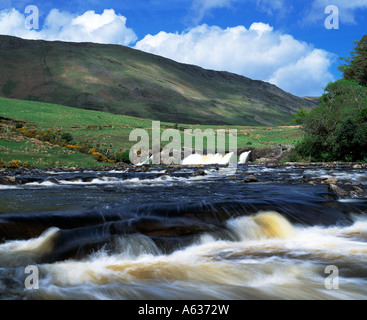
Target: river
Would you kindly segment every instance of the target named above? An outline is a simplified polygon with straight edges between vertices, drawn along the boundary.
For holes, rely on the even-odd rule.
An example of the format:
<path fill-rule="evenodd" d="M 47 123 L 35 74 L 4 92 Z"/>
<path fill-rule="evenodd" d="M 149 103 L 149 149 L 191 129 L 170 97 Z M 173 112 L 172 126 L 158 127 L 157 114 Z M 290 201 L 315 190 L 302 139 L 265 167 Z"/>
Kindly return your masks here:
<path fill-rule="evenodd" d="M 340 199 L 323 184 L 312 185 L 306 182 L 315 177 L 327 178 L 336 177 L 340 182 L 354 183 L 367 188 L 365 169 L 354 169 L 342 166 L 330 168 L 315 166 L 264 166 L 239 165 L 236 172 L 214 165 L 208 165 L 202 169 L 192 166 L 139 168 L 116 171 L 53 171 L 31 170 L 15 174 L 20 185 L 0 185 L 0 298 L 13 300 L 30 299 L 162 300 L 194 300 L 219 299 L 223 300 L 268 299 L 367 299 L 367 197 L 354 197 Z M 247 176 L 256 176 L 256 181 L 246 183 Z M 29 276 L 37 276 L 29 283 Z M 33 267 L 33 273 L 26 271 Z"/>

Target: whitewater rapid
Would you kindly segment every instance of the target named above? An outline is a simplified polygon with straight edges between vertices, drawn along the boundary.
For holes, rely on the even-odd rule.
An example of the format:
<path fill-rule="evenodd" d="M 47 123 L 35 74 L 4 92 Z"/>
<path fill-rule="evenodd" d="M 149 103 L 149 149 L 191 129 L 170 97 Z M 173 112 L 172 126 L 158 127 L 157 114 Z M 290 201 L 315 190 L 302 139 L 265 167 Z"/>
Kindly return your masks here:
<path fill-rule="evenodd" d="M 366 180 L 363 169 L 299 167 L 238 166 L 237 173 L 219 174 L 215 165 L 201 168 L 185 166 L 178 168 L 153 168 L 139 171 L 31 172 L 18 175 L 17 179 L 24 183 L 16 186 L 4 186 L 0 193 L 0 230 L 2 241 L 0 245 L 0 299 L 137 300 L 180 300 L 311 299 L 367 299 L 367 202 L 365 197 L 340 199 L 329 193 L 327 185 L 310 185 L 304 182 L 306 177 L 333 177 L 363 186 Z M 26 287 L 29 274 L 27 267 L 35 268 L 38 278 L 36 289 Z M 255 175 L 258 182 L 246 183 L 247 175 Z"/>
<path fill-rule="evenodd" d="M 114 252 L 99 251 L 82 260 L 70 260 L 38 265 L 40 272 L 39 290 L 5 290 L 4 278 L 0 284 L 0 292 L 3 298 L 11 298 L 12 294 L 31 299 L 207 299 L 365 299 L 367 295 L 366 278 L 355 276 L 353 270 L 357 270 L 362 274 L 367 274 L 367 217 L 357 218 L 351 226 L 323 228 L 319 227 L 301 227 L 293 225 L 276 212 L 264 212 L 248 217 L 242 217 L 228 221 L 227 225 L 233 240 L 220 240 L 204 233 L 195 244 L 169 254 L 163 254 L 150 238 L 139 235 L 132 235 L 119 238 Z M 20 284 L 24 279 L 19 262 L 25 266 L 32 263 L 32 257 L 42 254 L 52 249 L 52 239 L 59 230 L 51 228 L 38 238 L 24 241 L 14 241 L 0 245 L 0 259 L 3 270 L 7 267 Z M 330 264 L 339 265 L 339 289 L 329 290 L 324 286 L 327 275 L 324 269 Z"/>

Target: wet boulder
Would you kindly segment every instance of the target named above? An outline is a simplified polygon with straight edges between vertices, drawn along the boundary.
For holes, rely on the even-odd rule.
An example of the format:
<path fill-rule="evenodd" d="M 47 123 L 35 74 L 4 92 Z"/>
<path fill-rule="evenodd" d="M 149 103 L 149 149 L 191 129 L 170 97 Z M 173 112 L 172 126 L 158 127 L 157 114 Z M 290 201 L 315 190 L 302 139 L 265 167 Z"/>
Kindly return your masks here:
<path fill-rule="evenodd" d="M 365 197 L 367 196 L 367 192 L 365 190 L 358 186 L 352 186 L 349 192 L 350 192 L 350 196 L 354 198 Z"/>
<path fill-rule="evenodd" d="M 341 188 L 334 184 L 329 184 L 328 190 L 333 193 L 337 195 L 338 197 L 343 198 L 349 197 L 349 192 Z"/>
<path fill-rule="evenodd" d="M 249 175 L 251 176 L 246 177 L 245 182 L 246 183 L 254 183 L 260 181 L 253 175 Z"/>
<path fill-rule="evenodd" d="M 327 178 L 326 180 L 322 181 L 322 184 L 326 184 L 331 185 L 329 184 L 337 185 L 339 181 L 338 180 L 337 178 Z"/>
<path fill-rule="evenodd" d="M 17 185 L 21 183 L 17 180 L 17 178 L 13 176 L 7 176 L 5 177 L 0 177 L 0 185 Z"/>
<path fill-rule="evenodd" d="M 196 176 L 205 176 L 206 174 L 205 170 L 203 169 L 199 169 L 197 170 L 191 175 Z"/>

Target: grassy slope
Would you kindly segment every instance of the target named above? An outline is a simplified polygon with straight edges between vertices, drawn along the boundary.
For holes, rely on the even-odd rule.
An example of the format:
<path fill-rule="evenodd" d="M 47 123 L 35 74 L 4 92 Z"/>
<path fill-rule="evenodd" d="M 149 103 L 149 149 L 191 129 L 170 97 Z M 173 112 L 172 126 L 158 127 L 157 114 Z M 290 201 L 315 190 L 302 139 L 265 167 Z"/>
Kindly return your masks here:
<path fill-rule="evenodd" d="M 307 108 L 315 106 L 312 102 L 291 95 L 267 83 L 252 80 L 233 74 L 206 70 L 193 66 L 180 64 L 170 60 L 122 46 L 90 44 L 80 44 L 59 42 L 25 41 L 0 35 L 0 95 L 19 99 L 49 102 L 86 109 L 102 111 L 170 122 L 197 124 L 250 125 L 286 125 L 301 103 Z"/>
<path fill-rule="evenodd" d="M 81 153 L 69 150 L 66 148 L 58 147 L 32 139 L 28 139 L 14 133 L 8 133 L 6 134 L 0 134 L 0 161 L 4 161 L 6 164 L 13 160 L 19 160 L 23 163 L 26 162 L 31 167 L 43 168 L 62 167 L 74 167 L 78 166 L 87 167 L 95 167 L 106 166 L 98 162 L 89 156 Z"/>
<path fill-rule="evenodd" d="M 137 128 L 143 128 L 150 132 L 153 121 L 132 117 L 112 114 L 104 112 L 85 110 L 58 105 L 29 101 L 0 98 L 0 117 L 21 121 L 34 126 L 39 130 L 44 130 L 49 128 L 58 129 L 72 134 L 74 138 L 73 144 L 80 144 L 87 141 L 91 146 L 107 148 L 113 151 L 124 151 L 130 148 L 135 142 L 129 142 L 130 131 Z M 26 161 L 30 166 L 41 167 L 70 166 L 80 165 L 87 167 L 94 167 L 99 164 L 89 156 L 60 147 L 50 146 L 38 141 L 21 138 L 13 133 L 12 137 L 0 135 L 0 159 L 5 161 L 16 160 Z M 294 144 L 303 136 L 298 127 L 258 127 L 236 126 L 198 126 L 180 125 L 180 129 L 202 129 L 211 128 L 215 130 L 221 128 L 238 130 L 238 147 L 252 146 L 257 147 L 271 146 L 278 143 L 289 144 Z M 174 124 L 161 122 L 161 130 L 173 128 Z"/>

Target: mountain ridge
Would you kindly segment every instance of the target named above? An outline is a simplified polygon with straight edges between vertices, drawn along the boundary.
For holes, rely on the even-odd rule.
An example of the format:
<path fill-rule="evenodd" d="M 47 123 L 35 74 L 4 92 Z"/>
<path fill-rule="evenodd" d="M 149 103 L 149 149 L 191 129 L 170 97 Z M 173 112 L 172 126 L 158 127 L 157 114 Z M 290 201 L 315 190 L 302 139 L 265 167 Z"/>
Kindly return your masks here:
<path fill-rule="evenodd" d="M 164 121 L 189 124 L 238 125 L 283 125 L 288 124 L 293 115 L 302 106 L 308 110 L 318 105 L 311 100 L 298 97 L 286 92 L 272 84 L 225 71 L 208 70 L 194 65 L 178 63 L 176 61 L 128 47 L 117 45 L 108 45 L 85 42 L 76 43 L 59 41 L 27 40 L 15 37 L 0 35 L 0 94 L 4 97 L 61 104 L 73 107 Z"/>

